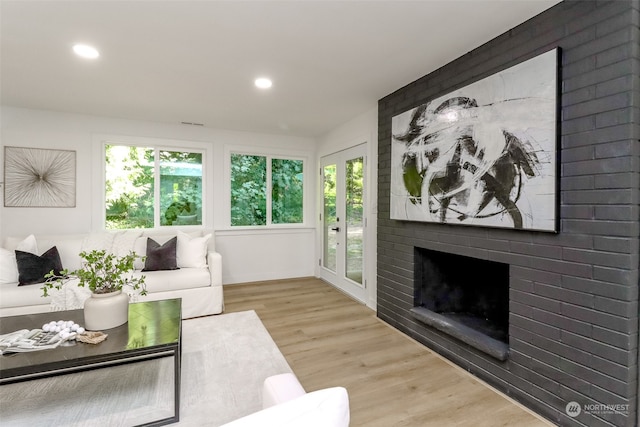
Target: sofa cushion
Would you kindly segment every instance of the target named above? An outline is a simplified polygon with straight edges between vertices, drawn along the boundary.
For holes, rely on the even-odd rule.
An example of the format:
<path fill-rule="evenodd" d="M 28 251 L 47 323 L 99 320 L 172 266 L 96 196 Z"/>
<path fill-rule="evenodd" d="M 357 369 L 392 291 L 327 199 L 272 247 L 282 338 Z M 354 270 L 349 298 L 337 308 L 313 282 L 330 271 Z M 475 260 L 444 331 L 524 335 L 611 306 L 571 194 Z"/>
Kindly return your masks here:
<path fill-rule="evenodd" d="M 23 286 L 19 287 L 17 282 L 14 283 L 0 284 L 0 307 L 3 308 L 16 307 L 31 306 L 46 305 L 51 302 L 51 297 L 43 297 L 41 286 Z"/>
<path fill-rule="evenodd" d="M 112 244 L 109 251 L 118 257 L 122 257 L 126 256 L 134 250 L 134 246 L 136 241 L 142 234 L 142 230 L 127 230 L 115 234 Z"/>
<path fill-rule="evenodd" d="M 78 255 L 82 250 L 82 243 L 86 235 L 82 234 L 76 234 L 74 235 L 58 235 L 36 236 L 37 243 L 37 247 L 41 250 L 56 246 L 57 249 L 64 268 L 72 271 L 81 267 L 81 260 Z M 32 253 L 39 253 L 37 250 Z"/>
<path fill-rule="evenodd" d="M 145 285 L 148 293 L 171 291 L 194 288 L 207 287 L 211 286 L 211 277 L 208 269 L 183 268 L 185 269 L 166 271 L 161 270 L 157 271 L 142 272 L 138 270 L 131 274 L 135 277 L 145 276 Z"/>
<path fill-rule="evenodd" d="M 113 244 L 116 233 L 112 232 L 101 231 L 99 232 L 93 232 L 87 235 L 83 240 L 81 246 L 81 251 L 90 252 L 94 250 L 109 250 Z"/>
<path fill-rule="evenodd" d="M 180 268 L 206 268 L 207 266 L 206 256 L 207 256 L 208 243 L 212 236 L 212 234 L 208 234 L 202 237 L 194 237 L 181 231 L 177 231 L 177 246 L 176 250 L 177 266 Z"/>
<path fill-rule="evenodd" d="M 54 246 L 40 256 L 35 254 L 18 250 L 15 251 L 19 275 L 18 280 L 20 286 L 42 283 L 46 281 L 45 275 L 52 271 L 58 275 L 63 268 L 57 248 Z"/>
<path fill-rule="evenodd" d="M 59 239 L 60 240 L 47 242 L 47 245 L 55 245 L 59 253 L 63 267 L 69 271 L 74 271 L 82 267 L 82 259 L 78 256 L 81 251 L 82 239 L 67 239 L 69 240 Z M 43 247 L 51 247 L 49 246 L 40 246 Z"/>
<path fill-rule="evenodd" d="M 160 244 L 151 238 L 147 238 L 147 243 L 145 264 L 143 272 L 163 270 L 173 270 L 178 269 L 176 258 L 177 237 L 175 237 L 162 244 Z"/>
<path fill-rule="evenodd" d="M 260 427 L 264 426 L 295 427 L 303 426 L 308 427 L 349 427 L 350 417 L 348 395 L 346 389 L 342 387 L 333 387 L 308 393 L 292 400 L 267 408 L 226 424 L 222 427 Z"/>

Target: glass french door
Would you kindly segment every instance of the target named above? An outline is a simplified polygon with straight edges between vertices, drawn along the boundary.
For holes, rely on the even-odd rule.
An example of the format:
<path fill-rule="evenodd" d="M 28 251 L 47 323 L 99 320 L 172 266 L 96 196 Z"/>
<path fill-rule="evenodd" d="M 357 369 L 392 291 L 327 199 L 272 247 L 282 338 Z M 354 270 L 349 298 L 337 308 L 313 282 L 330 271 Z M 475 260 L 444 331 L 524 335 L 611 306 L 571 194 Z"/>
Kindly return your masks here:
<path fill-rule="evenodd" d="M 366 146 L 364 144 L 321 158 L 321 166 L 323 189 L 323 210 L 321 217 L 323 227 L 322 240 L 321 277 L 360 301 L 366 303 L 365 263 L 364 263 L 366 227 L 365 220 L 365 178 Z"/>

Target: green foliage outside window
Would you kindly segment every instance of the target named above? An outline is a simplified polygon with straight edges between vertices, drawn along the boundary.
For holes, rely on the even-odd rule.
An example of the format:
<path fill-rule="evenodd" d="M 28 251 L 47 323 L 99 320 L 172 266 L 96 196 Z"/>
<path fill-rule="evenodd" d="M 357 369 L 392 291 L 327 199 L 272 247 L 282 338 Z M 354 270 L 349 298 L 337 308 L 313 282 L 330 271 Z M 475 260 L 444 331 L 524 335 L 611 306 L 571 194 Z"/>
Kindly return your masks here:
<path fill-rule="evenodd" d="M 152 228 L 154 224 L 154 150 L 150 148 L 130 146 L 107 145 L 105 148 L 106 168 L 105 188 L 106 192 L 106 229 Z"/>
<path fill-rule="evenodd" d="M 363 179 L 364 165 L 362 157 L 346 162 L 346 207 L 347 211 L 346 213 L 348 221 L 355 223 L 361 223 L 363 216 Z"/>
<path fill-rule="evenodd" d="M 323 168 L 324 183 L 324 189 L 323 193 L 324 197 L 324 217 L 326 223 L 334 222 L 336 218 L 336 195 L 337 185 L 336 169 L 336 165 L 328 165 Z"/>
<path fill-rule="evenodd" d="M 303 162 L 299 160 L 272 159 L 272 223 L 276 224 L 297 223 L 303 223 Z"/>
<path fill-rule="evenodd" d="M 105 145 L 106 229 L 118 229 L 151 228 L 155 227 L 155 210 L 159 209 L 160 225 L 166 226 L 177 225 L 195 225 L 202 224 L 202 153 L 157 150 L 152 148 L 118 145 Z M 155 185 L 159 185 L 160 201 L 155 201 Z M 156 155 L 158 155 L 159 173 L 159 180 L 156 182 Z"/>
<path fill-rule="evenodd" d="M 238 154 L 231 154 L 231 226 L 267 226 L 269 209 L 271 209 L 271 224 L 290 224 L 303 222 L 303 161 L 287 159 L 269 159 L 265 156 Z M 271 194 L 267 194 L 267 183 L 268 171 L 271 175 Z"/>
<path fill-rule="evenodd" d="M 202 153 L 197 153 L 166 151 L 160 151 L 160 199 L 161 225 L 201 225 L 202 194 Z"/>
<path fill-rule="evenodd" d="M 231 154 L 231 225 L 236 226 L 266 225 L 266 157 L 262 156 L 258 156 L 237 154 Z"/>

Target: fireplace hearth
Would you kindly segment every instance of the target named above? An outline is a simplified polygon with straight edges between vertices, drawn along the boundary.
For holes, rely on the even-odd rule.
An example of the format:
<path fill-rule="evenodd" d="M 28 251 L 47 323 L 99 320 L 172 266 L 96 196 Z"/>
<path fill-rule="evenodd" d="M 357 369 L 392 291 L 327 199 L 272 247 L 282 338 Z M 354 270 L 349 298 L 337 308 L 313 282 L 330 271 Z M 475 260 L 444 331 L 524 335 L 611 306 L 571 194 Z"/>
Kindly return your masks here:
<path fill-rule="evenodd" d="M 415 319 L 454 337 L 500 360 L 506 360 L 508 356 L 509 298 L 509 268 L 507 264 L 419 248 L 415 248 L 415 302 L 411 314 Z"/>

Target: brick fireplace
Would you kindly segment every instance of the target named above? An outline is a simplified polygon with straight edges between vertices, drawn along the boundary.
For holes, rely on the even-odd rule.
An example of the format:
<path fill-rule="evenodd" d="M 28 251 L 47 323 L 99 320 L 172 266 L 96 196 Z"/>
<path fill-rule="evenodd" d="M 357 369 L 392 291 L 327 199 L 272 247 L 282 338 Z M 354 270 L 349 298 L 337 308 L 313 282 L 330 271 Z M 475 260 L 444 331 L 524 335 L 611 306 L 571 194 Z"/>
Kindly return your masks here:
<path fill-rule="evenodd" d="M 626 1 L 565 1 L 452 62 L 379 100 L 378 164 L 378 317 L 559 425 L 578 426 L 638 426 L 638 319 L 640 207 L 640 0 Z M 562 48 L 559 138 L 560 156 L 560 225 L 557 233 L 437 224 L 390 219 L 391 120 L 393 116 L 555 47 Z M 575 403 L 581 407 L 580 415 L 566 409 Z M 407 46 L 412 49 L 429 46 Z"/>

